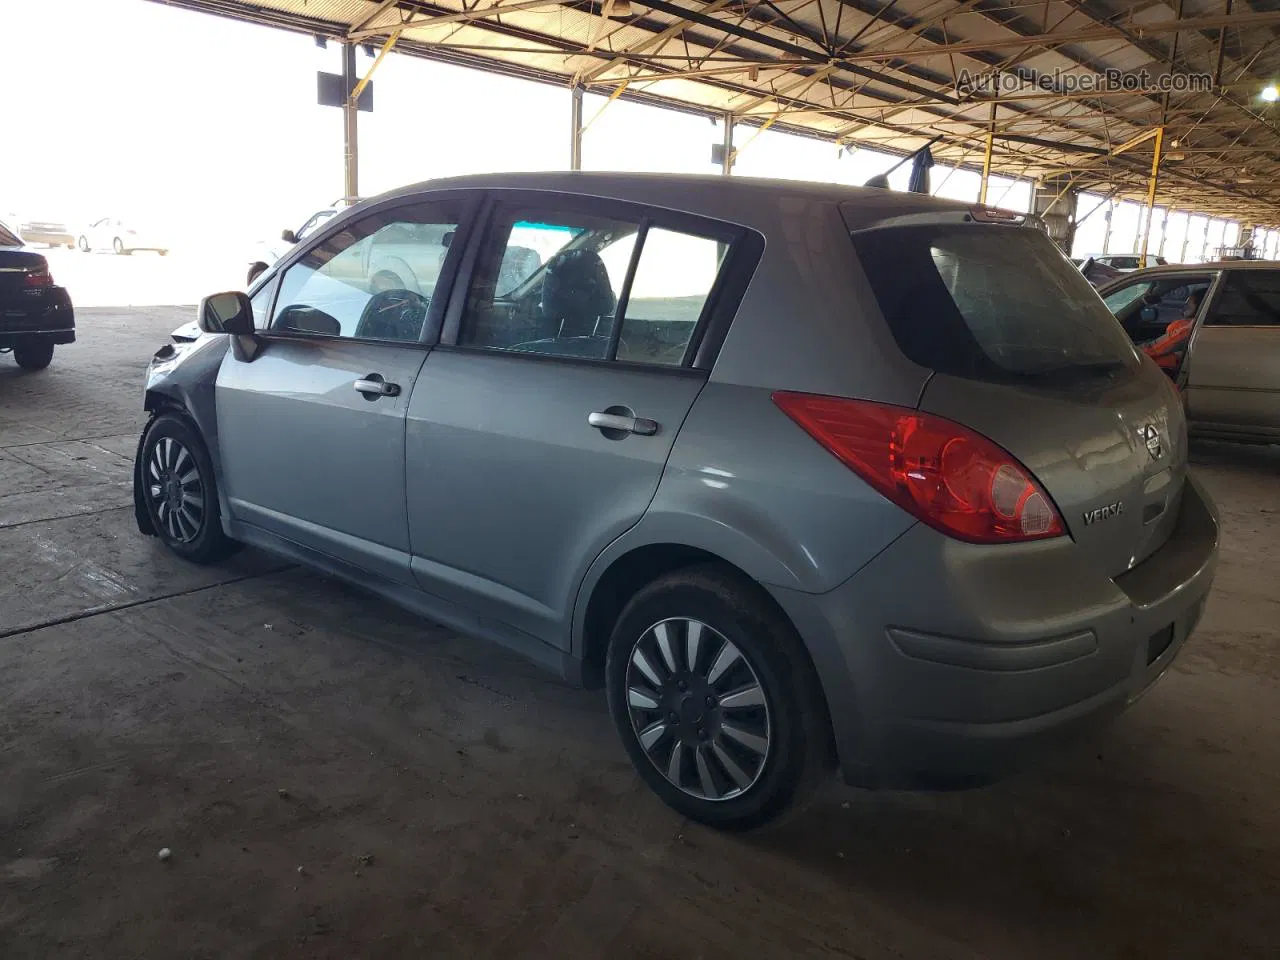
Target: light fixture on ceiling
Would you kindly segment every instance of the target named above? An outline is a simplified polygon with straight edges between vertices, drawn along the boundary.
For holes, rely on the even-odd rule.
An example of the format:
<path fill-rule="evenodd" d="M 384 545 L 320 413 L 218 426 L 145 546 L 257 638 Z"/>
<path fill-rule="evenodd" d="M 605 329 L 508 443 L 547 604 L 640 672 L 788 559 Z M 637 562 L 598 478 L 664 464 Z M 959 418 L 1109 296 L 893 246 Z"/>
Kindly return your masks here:
<path fill-rule="evenodd" d="M 314 37 L 315 44 L 319 49 L 327 49 L 327 38 L 321 34 L 316 34 Z"/>
<path fill-rule="evenodd" d="M 622 20 L 632 18 L 633 12 L 629 0 L 614 0 L 609 15 L 609 19 L 616 20 Z"/>
<path fill-rule="evenodd" d="M 1269 103 L 1274 103 L 1280 100 L 1280 89 L 1274 84 L 1270 84 L 1263 88 L 1260 94 L 1261 99 Z"/>

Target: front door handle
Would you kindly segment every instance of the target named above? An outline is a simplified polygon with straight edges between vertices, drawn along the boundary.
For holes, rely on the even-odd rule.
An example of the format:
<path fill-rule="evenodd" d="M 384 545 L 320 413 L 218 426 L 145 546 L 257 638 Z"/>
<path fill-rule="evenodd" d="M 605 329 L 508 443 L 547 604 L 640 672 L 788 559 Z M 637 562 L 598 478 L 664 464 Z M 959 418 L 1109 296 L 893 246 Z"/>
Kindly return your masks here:
<path fill-rule="evenodd" d="M 366 400 L 375 400 L 381 397 L 394 397 L 400 395 L 400 385 L 387 381 L 379 374 L 372 373 L 354 382 L 354 389 L 364 395 Z"/>
<path fill-rule="evenodd" d="M 658 432 L 659 424 L 652 419 L 605 411 L 607 412 L 591 412 L 588 417 L 589 425 L 602 431 L 605 435 L 627 433 L 643 436 L 653 436 Z"/>

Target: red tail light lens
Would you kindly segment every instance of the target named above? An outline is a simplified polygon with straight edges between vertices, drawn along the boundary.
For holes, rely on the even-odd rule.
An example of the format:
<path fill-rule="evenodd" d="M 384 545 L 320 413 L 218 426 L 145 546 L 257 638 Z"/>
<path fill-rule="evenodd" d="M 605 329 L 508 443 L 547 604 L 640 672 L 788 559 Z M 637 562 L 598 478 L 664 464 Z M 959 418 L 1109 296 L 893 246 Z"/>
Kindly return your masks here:
<path fill-rule="evenodd" d="M 1009 453 L 990 440 L 954 422 L 915 410 L 865 401 L 790 392 L 773 393 L 773 402 L 817 441 L 885 497 L 929 525 L 954 538 L 975 543 L 1007 543 L 1052 538 L 1066 533 L 1062 518 L 1045 491 Z"/>
<path fill-rule="evenodd" d="M 48 270 L 47 266 L 43 266 L 27 273 L 24 282 L 26 287 L 31 288 L 44 288 L 53 286 L 54 282 L 52 277 Z"/>

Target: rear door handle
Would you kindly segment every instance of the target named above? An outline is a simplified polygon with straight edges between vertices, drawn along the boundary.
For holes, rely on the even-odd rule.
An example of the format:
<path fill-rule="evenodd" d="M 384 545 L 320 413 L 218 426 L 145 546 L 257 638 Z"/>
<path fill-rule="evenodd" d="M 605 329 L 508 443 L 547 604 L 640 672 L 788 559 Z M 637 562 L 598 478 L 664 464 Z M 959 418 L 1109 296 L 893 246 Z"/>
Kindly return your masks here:
<path fill-rule="evenodd" d="M 588 417 L 589 425 L 607 433 L 613 431 L 630 433 L 642 436 L 653 436 L 658 432 L 659 424 L 651 419 L 606 412 L 591 412 Z"/>
<path fill-rule="evenodd" d="M 353 385 L 355 390 L 364 395 L 367 400 L 375 400 L 381 397 L 394 397 L 400 395 L 400 386 L 395 383 L 386 381 L 380 374 L 372 373 L 363 378 L 356 380 Z"/>

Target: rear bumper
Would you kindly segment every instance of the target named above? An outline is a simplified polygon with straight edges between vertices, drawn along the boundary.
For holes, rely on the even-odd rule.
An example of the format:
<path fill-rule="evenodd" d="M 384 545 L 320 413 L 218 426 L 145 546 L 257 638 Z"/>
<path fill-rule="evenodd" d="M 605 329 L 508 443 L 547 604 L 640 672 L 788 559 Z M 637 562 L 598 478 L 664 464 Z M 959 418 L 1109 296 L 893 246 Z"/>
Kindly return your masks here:
<path fill-rule="evenodd" d="M 1189 479 L 1176 528 L 1164 546 L 1140 565 L 1114 580 L 1080 566 L 1070 551 L 1046 542 L 1015 547 L 985 547 L 958 543 L 922 526 L 914 527 L 843 586 L 823 596 L 771 588 L 807 643 L 824 683 L 845 779 L 858 785 L 894 787 L 960 784 L 985 780 L 1025 765 L 1051 745 L 1133 703 L 1167 669 L 1198 622 L 1216 570 L 1219 526 L 1215 509 L 1202 488 Z"/>
<path fill-rule="evenodd" d="M 69 296 L 63 287 L 53 287 L 41 296 L 29 298 L 23 293 L 0 301 L 0 348 L 11 347 L 18 343 L 37 341 L 58 344 L 75 342 L 75 324 L 74 311 Z"/>

